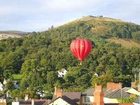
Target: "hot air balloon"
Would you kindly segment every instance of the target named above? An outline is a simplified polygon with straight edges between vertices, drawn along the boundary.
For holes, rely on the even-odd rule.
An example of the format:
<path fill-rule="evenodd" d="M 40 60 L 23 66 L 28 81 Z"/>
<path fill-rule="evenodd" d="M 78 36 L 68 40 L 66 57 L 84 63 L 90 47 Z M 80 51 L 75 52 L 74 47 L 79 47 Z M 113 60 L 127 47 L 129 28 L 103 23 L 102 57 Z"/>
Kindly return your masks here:
<path fill-rule="evenodd" d="M 74 56 L 81 62 L 87 57 L 90 52 L 92 48 L 92 42 L 90 40 L 82 38 L 78 38 L 74 40 L 73 40 L 70 45 L 70 49 Z"/>

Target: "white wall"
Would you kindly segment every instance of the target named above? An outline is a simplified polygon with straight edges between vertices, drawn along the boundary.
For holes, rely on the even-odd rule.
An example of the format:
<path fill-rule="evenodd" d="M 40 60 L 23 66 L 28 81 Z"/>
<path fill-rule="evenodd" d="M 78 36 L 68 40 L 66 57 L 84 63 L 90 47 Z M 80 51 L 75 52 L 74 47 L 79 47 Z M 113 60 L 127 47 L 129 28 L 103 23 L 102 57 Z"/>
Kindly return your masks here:
<path fill-rule="evenodd" d="M 12 102 L 12 105 L 19 105 L 19 102 Z"/>
<path fill-rule="evenodd" d="M 62 99 L 60 98 L 59 98 L 57 99 L 53 102 L 50 104 L 48 105 L 71 105 Z"/>
<path fill-rule="evenodd" d="M 82 103 L 83 102 L 85 104 L 90 104 L 94 102 L 94 97 L 92 96 L 83 96 L 82 100 L 83 99 Z M 104 103 L 119 103 L 117 99 L 113 99 L 104 97 Z"/>
<path fill-rule="evenodd" d="M 0 91 L 3 91 L 3 85 L 0 81 Z"/>

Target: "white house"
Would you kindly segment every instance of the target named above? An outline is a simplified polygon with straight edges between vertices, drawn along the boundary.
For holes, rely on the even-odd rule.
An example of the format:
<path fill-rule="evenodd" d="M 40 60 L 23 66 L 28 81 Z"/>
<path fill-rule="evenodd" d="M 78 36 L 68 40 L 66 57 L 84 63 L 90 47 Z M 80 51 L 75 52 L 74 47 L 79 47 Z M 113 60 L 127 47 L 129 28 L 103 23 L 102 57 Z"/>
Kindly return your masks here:
<path fill-rule="evenodd" d="M 62 68 L 59 72 L 58 70 L 58 77 L 64 77 L 66 75 L 67 71 L 67 70 L 63 68 L 63 70 Z"/>
<path fill-rule="evenodd" d="M 0 81 L 0 91 L 3 91 L 3 85 Z"/>
<path fill-rule="evenodd" d="M 47 105 L 73 105 L 71 104 L 62 98 L 60 97 L 59 97 Z"/>

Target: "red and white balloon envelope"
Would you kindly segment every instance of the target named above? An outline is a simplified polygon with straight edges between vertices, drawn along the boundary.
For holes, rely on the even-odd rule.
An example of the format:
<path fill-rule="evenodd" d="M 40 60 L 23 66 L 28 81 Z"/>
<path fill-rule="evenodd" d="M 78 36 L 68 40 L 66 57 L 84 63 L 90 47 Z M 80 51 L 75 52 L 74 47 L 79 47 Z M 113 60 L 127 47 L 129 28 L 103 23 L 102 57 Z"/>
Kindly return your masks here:
<path fill-rule="evenodd" d="M 93 46 L 92 47 L 92 42 L 90 40 L 82 38 L 78 38 L 74 40 L 73 40 L 70 45 L 70 49 L 73 55 L 81 62 L 86 58 L 91 51 Z"/>

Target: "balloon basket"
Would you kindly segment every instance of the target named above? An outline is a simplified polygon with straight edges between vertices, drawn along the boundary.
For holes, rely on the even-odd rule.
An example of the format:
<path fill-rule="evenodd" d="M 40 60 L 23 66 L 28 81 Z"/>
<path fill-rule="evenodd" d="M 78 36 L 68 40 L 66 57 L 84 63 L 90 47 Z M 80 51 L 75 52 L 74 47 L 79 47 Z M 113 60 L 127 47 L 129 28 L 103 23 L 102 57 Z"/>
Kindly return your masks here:
<path fill-rule="evenodd" d="M 79 65 L 82 65 L 82 63 L 81 61 Z"/>

